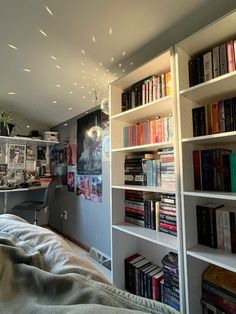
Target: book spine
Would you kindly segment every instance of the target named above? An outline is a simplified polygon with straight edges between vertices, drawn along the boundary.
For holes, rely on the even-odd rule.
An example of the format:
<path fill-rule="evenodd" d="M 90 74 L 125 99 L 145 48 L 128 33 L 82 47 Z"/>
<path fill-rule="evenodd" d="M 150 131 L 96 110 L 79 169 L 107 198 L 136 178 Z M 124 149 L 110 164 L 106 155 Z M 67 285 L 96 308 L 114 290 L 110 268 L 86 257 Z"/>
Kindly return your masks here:
<path fill-rule="evenodd" d="M 236 253 L 236 213 L 234 212 L 230 212 L 230 230 L 231 246 L 231 251 L 232 253 Z"/>
<path fill-rule="evenodd" d="M 201 154 L 199 150 L 194 150 L 193 153 L 193 161 L 194 179 L 194 189 L 196 190 L 200 190 L 202 189 L 201 178 Z"/>
<path fill-rule="evenodd" d="M 220 59 L 220 74 L 223 75 L 227 73 L 227 67 L 228 69 L 227 62 L 227 54 L 226 45 L 225 43 L 221 45 L 220 45 L 219 49 Z"/>
<path fill-rule="evenodd" d="M 226 43 L 227 54 L 228 68 L 228 72 L 236 71 L 235 70 L 235 66 L 234 49 L 234 44 L 233 40 L 231 40 Z"/>
<path fill-rule="evenodd" d="M 210 51 L 208 52 L 207 53 L 203 55 L 203 59 L 204 75 L 204 81 L 208 81 L 212 79 L 213 78 L 212 63 L 212 52 Z"/>
<path fill-rule="evenodd" d="M 220 72 L 219 55 L 219 46 L 217 46 L 213 48 L 212 51 L 213 67 L 213 76 L 214 78 L 220 76 Z"/>

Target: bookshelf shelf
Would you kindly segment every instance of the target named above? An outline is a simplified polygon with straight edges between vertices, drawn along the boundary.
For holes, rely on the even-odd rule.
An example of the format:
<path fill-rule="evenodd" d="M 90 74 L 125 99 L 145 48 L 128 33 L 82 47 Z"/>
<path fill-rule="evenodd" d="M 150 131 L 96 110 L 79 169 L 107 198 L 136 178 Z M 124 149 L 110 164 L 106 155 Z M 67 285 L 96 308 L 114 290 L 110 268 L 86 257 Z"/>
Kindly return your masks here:
<path fill-rule="evenodd" d="M 160 245 L 168 248 L 172 250 L 177 251 L 178 244 L 177 243 L 177 238 L 171 235 L 159 232 L 155 230 L 151 230 L 146 228 L 133 225 L 133 224 L 123 222 L 112 226 L 114 227 L 113 228 L 121 231 L 131 235 Z"/>
<path fill-rule="evenodd" d="M 10 136 L 0 136 L 0 143 L 13 143 L 18 144 L 18 143 L 23 145 L 30 144 L 35 143 L 33 144 L 42 145 L 52 145 L 59 144 L 59 142 L 54 141 L 50 141 L 33 138 L 26 137 Z"/>
<path fill-rule="evenodd" d="M 236 199 L 236 193 L 228 192 L 203 191 L 185 191 L 184 190 L 183 195 L 187 196 L 198 197 L 210 198 L 217 199 L 227 200 L 231 200 L 235 201 Z"/>
<path fill-rule="evenodd" d="M 112 185 L 112 188 L 117 189 L 127 190 L 140 191 L 152 192 L 159 193 L 171 194 L 175 193 L 175 190 L 171 190 L 163 189 L 158 187 L 146 186 L 128 185 Z"/>
<path fill-rule="evenodd" d="M 111 119 L 118 120 L 125 122 L 134 122 L 143 121 L 151 117 L 156 117 L 157 115 L 161 115 L 173 112 L 172 111 L 171 96 L 166 96 L 155 101 L 123 112 L 115 115 L 111 117 Z"/>
<path fill-rule="evenodd" d="M 169 142 L 162 142 L 150 144 L 134 146 L 130 147 L 124 147 L 120 148 L 112 149 L 112 153 L 121 152 L 137 152 L 148 151 L 152 151 L 163 148 L 168 147 L 174 146 L 172 141 L 167 141 Z"/>
<path fill-rule="evenodd" d="M 235 96 L 236 76 L 236 71 L 235 71 L 218 77 L 206 82 L 199 84 L 187 89 L 180 91 L 180 95 L 185 97 L 192 101 L 200 104 L 205 105 L 214 101 L 232 97 Z"/>
<path fill-rule="evenodd" d="M 216 134 L 200 136 L 196 137 L 184 138 L 182 139 L 182 143 L 195 143 L 201 145 L 213 145 L 217 144 L 218 145 L 223 144 L 223 145 L 227 144 L 231 144 L 236 141 L 235 140 L 236 135 L 236 131 L 232 131 L 230 132 L 218 133 Z"/>
<path fill-rule="evenodd" d="M 220 149 L 231 149 L 232 152 L 236 153 L 236 131 L 193 137 L 194 132 L 200 123 L 193 114 L 192 109 L 210 104 L 236 96 L 236 71 L 229 72 L 227 63 L 226 68 L 229 73 L 214 78 L 194 86 L 190 87 L 189 68 L 189 61 L 194 59 L 190 64 L 194 66 L 196 60 L 201 60 L 201 56 L 206 55 L 210 51 L 215 65 L 217 59 L 216 54 L 213 55 L 213 47 L 215 53 L 218 46 L 222 46 L 231 40 L 236 40 L 236 9 L 223 17 L 182 41 L 175 46 L 176 57 L 177 99 L 179 131 L 180 180 L 181 184 L 180 194 L 181 198 L 183 233 L 183 253 L 185 264 L 185 270 L 186 314 L 197 314 L 205 312 L 201 305 L 202 289 L 202 275 L 208 266 L 212 264 L 236 273 L 236 254 L 231 253 L 229 249 L 227 251 L 211 248 L 207 246 L 198 244 L 198 242 L 204 243 L 211 229 L 210 223 L 205 226 L 206 221 L 204 218 L 197 216 L 196 206 L 205 206 L 207 217 L 211 217 L 209 208 L 213 208 L 209 204 L 218 204 L 223 205 L 229 208 L 235 207 L 236 193 L 230 192 L 207 191 L 203 190 L 194 190 L 194 178 L 196 179 L 197 164 L 199 165 L 201 186 L 202 180 L 202 163 L 206 162 L 201 159 L 199 163 L 194 153 L 194 164 L 193 161 L 193 151 L 216 149 L 213 154 L 221 154 Z M 204 116 L 206 125 L 210 120 L 209 117 L 215 122 L 210 125 L 216 128 L 217 123 L 223 123 L 222 117 L 217 120 L 220 114 L 213 116 L 208 115 L 210 107 L 211 111 L 212 106 L 208 106 L 202 117 Z M 207 63 L 203 61 L 203 80 L 206 76 Z M 215 241 L 218 236 L 220 231 L 215 236 L 214 231 L 210 233 L 211 241 Z M 222 55 L 219 64 L 219 75 L 223 71 L 222 60 Z M 193 75 L 193 76 L 199 83 L 202 79 Z M 213 168 L 211 160 L 208 165 L 208 169 Z M 193 119 L 195 119 L 195 128 L 193 131 Z M 218 161 L 223 162 L 223 157 L 219 157 Z M 230 121 L 230 126 L 228 129 L 234 130 Z M 204 233 L 203 227 L 204 225 L 207 233 Z M 204 213 L 204 211 L 199 210 L 198 213 Z M 214 181 L 213 185 L 218 187 L 216 183 Z M 205 155 L 199 154 L 200 158 Z M 224 178 L 224 189 L 225 187 L 225 176 Z M 224 238 L 225 234 L 220 233 Z M 227 55 L 229 50 L 225 50 Z M 200 229 L 200 236 L 198 233 Z"/>
<path fill-rule="evenodd" d="M 220 267 L 227 269 L 231 271 L 236 272 L 235 254 L 234 254 L 220 250 L 211 248 L 201 245 L 197 245 L 195 246 L 189 250 L 187 252 L 188 255 L 204 261 L 208 263 L 214 264 Z"/>

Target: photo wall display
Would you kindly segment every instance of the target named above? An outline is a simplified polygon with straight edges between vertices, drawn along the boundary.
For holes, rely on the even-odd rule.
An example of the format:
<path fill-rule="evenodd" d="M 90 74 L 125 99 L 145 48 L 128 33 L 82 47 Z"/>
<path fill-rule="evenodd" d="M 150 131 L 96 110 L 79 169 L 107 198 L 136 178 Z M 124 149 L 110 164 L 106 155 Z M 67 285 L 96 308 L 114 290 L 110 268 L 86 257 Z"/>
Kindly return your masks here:
<path fill-rule="evenodd" d="M 76 189 L 77 193 L 77 194 L 80 198 L 90 200 L 96 202 L 102 202 L 102 180 L 101 176 L 89 176 L 77 175 Z"/>
<path fill-rule="evenodd" d="M 19 169 L 24 170 L 25 168 L 26 150 L 26 146 L 24 145 L 9 144 L 9 149 L 8 168 L 11 169 Z"/>

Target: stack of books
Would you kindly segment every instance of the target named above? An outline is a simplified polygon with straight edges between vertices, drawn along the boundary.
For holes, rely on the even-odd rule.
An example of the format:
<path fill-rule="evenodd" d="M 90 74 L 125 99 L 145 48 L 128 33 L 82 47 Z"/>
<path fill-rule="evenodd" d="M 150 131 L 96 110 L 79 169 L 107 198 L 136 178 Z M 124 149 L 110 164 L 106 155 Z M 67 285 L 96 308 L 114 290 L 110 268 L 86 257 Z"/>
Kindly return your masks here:
<path fill-rule="evenodd" d="M 236 40 L 230 40 L 220 45 L 215 47 L 214 47 L 207 52 L 199 55 L 189 61 L 189 83 L 190 87 L 201 83 L 225 74 L 235 71 L 236 47 Z"/>
<path fill-rule="evenodd" d="M 230 271 L 217 266 L 212 265 L 202 274 L 202 296 L 201 300 L 202 306 L 204 313 L 208 313 L 223 314 L 225 313 L 230 314 L 236 314 L 236 273 Z"/>
<path fill-rule="evenodd" d="M 159 231 L 162 232 L 176 236 L 177 236 L 177 228 L 176 211 L 176 207 L 175 194 L 167 194 L 161 193 L 161 198 L 159 210 Z"/>
<path fill-rule="evenodd" d="M 169 252 L 168 254 L 164 256 L 162 260 L 164 277 L 162 278 L 164 279 L 161 283 L 161 300 L 162 302 L 171 306 L 180 311 L 180 307 L 179 288 L 179 283 L 178 260 L 178 256 L 177 254 L 173 252 Z"/>
<path fill-rule="evenodd" d="M 173 147 L 168 147 L 170 148 L 164 148 L 158 152 L 160 162 L 161 182 L 161 187 L 164 189 L 171 190 L 175 190 L 176 185 L 175 184 L 175 165 L 174 152 Z"/>
<path fill-rule="evenodd" d="M 151 299 L 159 301 L 161 297 L 160 292 L 160 282 L 163 277 L 163 273 L 162 268 L 154 264 L 144 257 L 137 253 L 125 258 L 125 288 L 130 292 L 137 295 Z"/>
<path fill-rule="evenodd" d="M 232 208 L 226 207 L 222 204 L 210 204 L 198 205 L 196 207 L 197 223 L 198 239 L 198 243 L 209 247 L 227 251 L 229 252 L 236 253 L 236 208 Z"/>

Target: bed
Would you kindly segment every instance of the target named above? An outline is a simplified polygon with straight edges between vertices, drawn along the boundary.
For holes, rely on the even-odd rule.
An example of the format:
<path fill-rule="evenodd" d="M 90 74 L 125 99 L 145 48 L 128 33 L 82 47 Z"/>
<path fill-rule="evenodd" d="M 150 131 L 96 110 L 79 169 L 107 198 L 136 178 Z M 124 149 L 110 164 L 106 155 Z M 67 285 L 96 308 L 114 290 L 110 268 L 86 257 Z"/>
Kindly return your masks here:
<path fill-rule="evenodd" d="M 21 218 L 11 214 L 4 214 L 0 216 L 0 314 L 6 314 L 15 313 L 19 314 L 52 313 L 86 313 L 90 314 L 95 313 L 141 313 L 139 312 L 162 314 L 177 314 L 178 312 L 164 304 L 133 295 L 125 291 L 118 289 L 106 280 L 89 261 L 74 254 L 69 245 L 60 236 L 45 228 L 30 224 Z"/>

